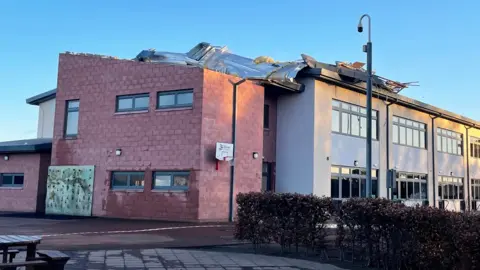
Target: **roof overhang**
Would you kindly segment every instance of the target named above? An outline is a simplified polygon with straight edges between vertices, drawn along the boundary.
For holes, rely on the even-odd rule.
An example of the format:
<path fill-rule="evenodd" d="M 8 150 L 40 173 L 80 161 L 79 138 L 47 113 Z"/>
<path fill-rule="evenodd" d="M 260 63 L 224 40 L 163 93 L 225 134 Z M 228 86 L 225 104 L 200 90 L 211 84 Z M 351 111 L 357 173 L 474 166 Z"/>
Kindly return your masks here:
<path fill-rule="evenodd" d="M 34 153 L 51 152 L 52 146 L 52 139 L 30 139 L 28 140 L 22 140 L 14 141 L 0 142 L 0 154 L 6 154 L 27 153 Z"/>
<path fill-rule="evenodd" d="M 50 100 L 55 98 L 57 89 L 56 88 L 51 90 L 26 99 L 26 103 L 32 105 L 38 105 L 42 103 Z"/>
<path fill-rule="evenodd" d="M 439 108 L 389 91 L 375 86 L 372 89 L 372 96 L 376 98 L 397 104 L 426 113 L 434 117 L 438 117 L 476 128 L 480 128 L 480 122 Z M 354 82 L 344 78 L 338 73 L 326 68 L 306 68 L 300 72 L 299 77 L 310 77 L 351 90 L 364 94 L 366 94 L 366 83 L 363 81 Z"/>

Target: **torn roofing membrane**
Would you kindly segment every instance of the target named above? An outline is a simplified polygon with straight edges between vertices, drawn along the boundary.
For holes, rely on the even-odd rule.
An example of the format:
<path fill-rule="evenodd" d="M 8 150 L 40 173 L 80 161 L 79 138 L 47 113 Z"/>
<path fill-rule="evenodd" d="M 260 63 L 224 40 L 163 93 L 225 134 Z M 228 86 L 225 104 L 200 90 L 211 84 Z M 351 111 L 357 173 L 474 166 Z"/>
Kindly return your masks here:
<path fill-rule="evenodd" d="M 214 46 L 203 41 L 186 53 L 158 52 L 153 49 L 148 50 L 144 50 L 137 55 L 135 60 L 145 62 L 165 63 L 195 66 L 251 80 L 257 80 L 269 84 L 275 85 L 295 91 L 302 91 L 304 86 L 295 80 L 299 72 L 306 68 L 325 68 L 337 72 L 343 76 L 356 81 L 366 81 L 367 74 L 363 68 L 362 63 L 355 62 L 353 65 L 345 62 L 339 62 L 335 65 L 331 65 L 319 62 L 307 55 L 303 54 L 301 60 L 285 62 L 274 62 L 272 58 L 268 57 L 259 57 L 252 59 L 237 55 L 230 52 L 227 47 Z M 397 93 L 408 85 L 392 81 L 375 75 L 372 82 L 378 87 Z"/>

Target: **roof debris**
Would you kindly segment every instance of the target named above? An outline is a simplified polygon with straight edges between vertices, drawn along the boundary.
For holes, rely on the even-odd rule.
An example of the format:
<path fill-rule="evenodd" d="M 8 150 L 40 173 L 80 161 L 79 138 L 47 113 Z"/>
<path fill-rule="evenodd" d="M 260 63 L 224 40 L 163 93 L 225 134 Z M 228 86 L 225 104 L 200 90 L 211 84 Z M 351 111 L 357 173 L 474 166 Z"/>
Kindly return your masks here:
<path fill-rule="evenodd" d="M 299 72 L 307 68 L 314 68 L 327 69 L 336 72 L 344 79 L 354 83 L 363 82 L 367 81 L 367 74 L 364 67 L 365 63 L 360 62 L 348 63 L 350 62 L 337 61 L 334 65 L 318 62 L 313 57 L 303 54 L 301 60 L 284 62 L 275 61 L 272 57 L 266 56 L 262 56 L 252 59 L 231 53 L 226 46 L 214 46 L 205 42 L 201 42 L 186 53 L 158 52 L 154 49 L 143 50 L 138 54 L 134 60 L 145 62 L 153 62 L 195 66 L 252 80 L 256 80 L 267 84 L 271 84 L 292 90 L 298 91 L 303 89 L 303 85 L 299 83 L 295 80 Z M 416 82 L 403 83 L 391 80 L 378 76 L 373 72 L 372 82 L 376 86 L 394 93 L 398 93 L 405 88 L 412 86 L 416 86 Z"/>

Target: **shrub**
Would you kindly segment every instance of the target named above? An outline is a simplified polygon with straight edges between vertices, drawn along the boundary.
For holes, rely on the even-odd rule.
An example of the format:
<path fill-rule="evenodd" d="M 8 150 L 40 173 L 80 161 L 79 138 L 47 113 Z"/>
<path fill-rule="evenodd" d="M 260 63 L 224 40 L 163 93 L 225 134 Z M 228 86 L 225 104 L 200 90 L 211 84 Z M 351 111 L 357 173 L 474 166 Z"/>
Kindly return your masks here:
<path fill-rule="evenodd" d="M 331 200 L 328 198 L 322 198 L 312 195 L 265 193 L 253 193 L 241 194 L 237 195 L 237 203 L 238 207 L 235 233 L 235 237 L 240 240 L 249 240 L 257 247 L 262 244 L 274 242 L 280 244 L 282 249 L 294 246 L 298 249 L 299 246 L 303 246 L 313 250 L 317 250 L 323 247 L 324 243 L 326 222 L 331 218 Z"/>

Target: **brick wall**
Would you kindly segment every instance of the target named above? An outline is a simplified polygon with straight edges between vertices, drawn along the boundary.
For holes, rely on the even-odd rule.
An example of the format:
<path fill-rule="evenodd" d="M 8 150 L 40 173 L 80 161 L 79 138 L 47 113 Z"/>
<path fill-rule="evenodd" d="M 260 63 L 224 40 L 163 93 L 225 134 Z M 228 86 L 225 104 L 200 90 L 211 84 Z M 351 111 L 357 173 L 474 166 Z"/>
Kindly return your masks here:
<path fill-rule="evenodd" d="M 237 82 L 240 78 L 205 70 L 204 75 L 203 107 L 202 116 L 202 146 L 203 157 L 201 161 L 201 171 L 199 175 L 200 194 L 199 203 L 199 219 L 210 220 L 223 220 L 228 219 L 229 207 L 230 169 L 228 162 L 220 162 L 219 171 L 215 171 L 215 142 L 224 142 L 228 143 L 232 141 L 232 123 L 233 89 L 232 85 L 229 81 Z M 236 182 L 234 192 L 259 191 L 261 187 L 261 159 L 263 152 L 263 107 L 264 101 L 263 88 L 248 81 L 239 86 L 237 92 L 237 141 L 235 165 L 236 166 L 235 177 Z M 257 161 L 252 158 L 253 152 L 258 152 L 260 157 Z"/>
<path fill-rule="evenodd" d="M 59 61 L 58 84 L 52 156 L 52 165 L 95 165 L 94 197 L 92 211 L 94 216 L 133 217 L 139 218 L 198 219 L 198 186 L 197 175 L 200 169 L 200 153 L 203 70 L 199 68 L 109 59 L 93 56 L 61 54 Z M 160 192 L 152 191 L 152 173 L 156 170 L 191 170 L 190 185 L 188 192 Z M 192 109 L 155 111 L 157 91 L 172 90 L 194 88 L 194 101 Z M 145 187 L 143 191 L 114 191 L 110 190 L 111 172 L 116 170 L 123 171 L 145 171 Z M 115 114 L 116 95 L 150 93 L 149 111 L 145 113 Z M 78 138 L 74 140 L 63 140 L 63 132 L 66 100 L 80 98 Z M 114 151 L 118 148 L 122 148 L 122 156 L 116 156 Z"/>
<path fill-rule="evenodd" d="M 42 207 L 42 203 L 36 200 L 42 200 L 42 198 L 37 196 L 37 192 L 39 189 L 39 184 L 44 181 L 43 179 L 39 182 L 39 177 L 46 175 L 46 170 L 48 170 L 49 154 L 9 154 L 9 160 L 0 159 L 0 173 L 24 173 L 24 184 L 23 188 L 5 187 L 0 187 L 0 211 L 29 212 L 44 211 L 44 208 L 37 208 L 37 205 Z"/>

